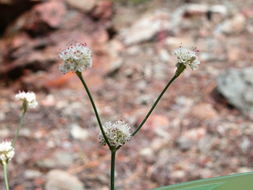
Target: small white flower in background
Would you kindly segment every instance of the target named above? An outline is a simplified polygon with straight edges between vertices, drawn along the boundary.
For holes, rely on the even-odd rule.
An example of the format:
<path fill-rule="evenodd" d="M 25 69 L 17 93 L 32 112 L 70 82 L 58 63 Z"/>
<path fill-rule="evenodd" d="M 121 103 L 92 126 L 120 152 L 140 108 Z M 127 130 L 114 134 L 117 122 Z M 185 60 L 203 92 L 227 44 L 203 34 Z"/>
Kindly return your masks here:
<path fill-rule="evenodd" d="M 14 96 L 16 97 L 15 98 L 20 101 L 22 101 L 23 104 L 29 108 L 36 108 L 38 104 L 37 99 L 36 101 L 36 96 L 34 92 L 20 92 Z"/>
<path fill-rule="evenodd" d="M 124 144 L 131 139 L 131 135 L 130 128 L 127 123 L 126 123 L 122 121 L 117 121 L 115 122 L 106 122 L 103 129 L 104 129 L 106 135 L 111 146 L 115 147 L 120 146 Z M 106 145 L 106 142 L 101 132 L 100 131 L 99 139 L 101 144 Z"/>
<path fill-rule="evenodd" d="M 0 143 L 0 162 L 3 166 L 4 163 L 8 163 L 14 156 L 15 154 L 14 147 L 13 147 L 11 142 L 9 141 L 4 141 Z"/>
<path fill-rule="evenodd" d="M 60 52 L 59 56 L 64 62 L 64 63 L 60 65 L 59 70 L 64 74 L 71 71 L 74 72 L 78 71 L 81 72 L 86 69 L 92 66 L 92 53 L 90 49 L 86 46 L 86 44 L 77 43 L 73 45 L 72 45 L 66 49 Z"/>
<path fill-rule="evenodd" d="M 177 56 L 178 64 L 184 64 L 186 66 L 190 66 L 192 70 L 197 69 L 199 64 L 200 64 L 199 59 L 198 61 L 197 55 L 195 51 L 192 51 L 188 49 L 180 47 L 181 48 L 179 48 L 175 50 L 174 49 L 174 54 Z"/>

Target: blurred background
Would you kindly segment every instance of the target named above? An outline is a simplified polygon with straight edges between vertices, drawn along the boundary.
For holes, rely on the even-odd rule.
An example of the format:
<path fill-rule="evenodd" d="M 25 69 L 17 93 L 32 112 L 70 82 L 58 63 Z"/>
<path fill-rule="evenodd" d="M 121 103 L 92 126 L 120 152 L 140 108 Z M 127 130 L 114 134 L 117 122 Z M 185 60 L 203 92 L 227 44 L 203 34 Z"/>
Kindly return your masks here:
<path fill-rule="evenodd" d="M 108 149 L 98 144 L 98 127 L 91 106 L 79 80 L 73 73 L 62 75 L 58 70 L 60 62 L 58 53 L 69 44 L 76 42 L 85 42 L 93 51 L 94 66 L 83 74 L 93 94 L 103 121 L 126 120 L 133 128 L 142 120 L 153 102 L 175 71 L 175 58 L 171 52 L 180 46 L 198 49 L 201 66 L 196 72 L 188 69 L 173 84 L 139 134 L 118 152 L 117 169 L 117 185 L 119 190 L 142 190 L 197 179 L 253 170 L 253 70 L 252 66 L 253 54 L 253 0 L 117 0 L 4 0 L 0 0 L 0 139 L 11 139 L 14 135 L 19 115 L 19 105 L 14 100 L 14 95 L 20 90 L 28 90 L 36 92 L 40 107 L 27 113 L 25 124 L 17 144 L 15 157 L 10 166 L 10 184 L 12 190 L 108 190 L 110 158 Z"/>

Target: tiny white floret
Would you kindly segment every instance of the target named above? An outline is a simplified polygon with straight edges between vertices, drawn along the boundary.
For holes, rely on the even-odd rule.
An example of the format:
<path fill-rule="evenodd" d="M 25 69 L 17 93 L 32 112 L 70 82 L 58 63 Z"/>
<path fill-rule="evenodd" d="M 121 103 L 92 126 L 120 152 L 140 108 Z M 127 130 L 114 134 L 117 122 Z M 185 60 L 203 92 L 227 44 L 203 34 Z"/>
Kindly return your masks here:
<path fill-rule="evenodd" d="M 22 103 L 25 103 L 28 108 L 36 108 L 38 106 L 38 102 L 37 102 L 35 93 L 33 92 L 19 92 L 19 93 L 15 95 L 15 98 L 20 101 L 22 101 Z"/>
<path fill-rule="evenodd" d="M 64 63 L 60 65 L 59 70 L 64 74 L 71 71 L 74 72 L 81 72 L 86 69 L 92 66 L 92 53 L 90 49 L 85 45 L 87 44 L 77 43 L 73 45 L 72 45 L 66 49 L 65 49 L 59 53 L 59 57 L 64 61 Z"/>
<path fill-rule="evenodd" d="M 181 48 L 179 48 L 175 50 L 174 49 L 174 54 L 175 54 L 177 58 L 178 64 L 184 64 L 186 66 L 190 66 L 192 70 L 197 69 L 199 64 L 201 63 L 199 61 L 197 55 L 195 51 L 192 51 L 188 49 L 180 47 Z"/>
<path fill-rule="evenodd" d="M 13 147 L 11 142 L 9 141 L 4 141 L 0 143 L 0 162 L 3 166 L 4 162 L 6 164 L 13 158 L 15 154 L 14 147 Z"/>
<path fill-rule="evenodd" d="M 125 143 L 131 139 L 131 135 L 130 128 L 127 123 L 126 123 L 122 121 L 118 121 L 114 122 L 106 122 L 103 129 L 104 129 L 106 135 L 109 142 L 111 146 L 116 147 L 124 145 Z M 101 132 L 100 131 L 99 139 L 101 144 L 106 145 L 106 142 Z"/>

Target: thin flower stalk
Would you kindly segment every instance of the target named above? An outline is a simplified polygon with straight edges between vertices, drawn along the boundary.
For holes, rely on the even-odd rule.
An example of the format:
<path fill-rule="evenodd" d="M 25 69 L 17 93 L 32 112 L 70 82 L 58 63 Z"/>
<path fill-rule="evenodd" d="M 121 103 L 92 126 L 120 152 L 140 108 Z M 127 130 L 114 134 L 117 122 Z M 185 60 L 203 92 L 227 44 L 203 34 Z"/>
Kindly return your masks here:
<path fill-rule="evenodd" d="M 136 135 L 136 134 L 143 126 L 155 108 L 161 99 L 162 97 L 169 87 L 173 82 L 174 80 L 175 82 L 175 79 L 179 77 L 181 73 L 185 70 L 186 66 L 184 64 L 180 64 L 182 65 L 179 65 L 174 75 L 171 79 L 167 84 L 156 100 L 149 111 L 148 112 L 143 120 L 140 124 L 132 134 L 132 136 Z M 118 148 L 120 148 L 119 146 Z"/>
<path fill-rule="evenodd" d="M 111 173 L 110 180 L 111 178 L 110 182 L 111 180 L 110 185 L 110 190 L 115 190 L 115 169 L 116 155 L 117 150 L 111 150 Z"/>
<path fill-rule="evenodd" d="M 26 111 L 24 109 L 21 113 L 18 126 L 16 130 L 15 136 L 13 140 L 12 141 L 12 146 L 15 147 L 16 145 L 17 140 L 20 132 L 20 130 L 23 126 L 24 124 L 24 120 Z"/>
<path fill-rule="evenodd" d="M 29 108 L 33 109 L 37 107 L 38 105 L 38 103 L 36 99 L 36 94 L 33 92 L 25 92 L 21 91 L 15 95 L 16 100 L 22 102 L 21 111 L 21 113 L 18 126 L 16 130 L 15 136 L 12 142 L 12 146 L 15 147 L 17 139 L 19 135 L 20 130 L 23 126 L 24 122 L 24 118 L 26 113 Z"/>
<path fill-rule="evenodd" d="M 83 77 L 81 72 L 77 71 L 76 74 L 81 81 L 85 89 L 90 101 L 96 116 L 100 129 L 101 132 L 104 138 L 106 143 L 111 150 L 113 148 L 110 143 L 103 128 L 101 120 L 98 112 L 94 101 L 92 96 L 86 83 Z"/>
<path fill-rule="evenodd" d="M 200 63 L 197 56 L 196 52 L 189 50 L 185 48 L 180 47 L 174 51 L 174 53 L 177 58 L 177 63 L 176 65 L 177 69 L 174 75 L 171 79 L 167 84 L 154 103 L 143 120 L 137 128 L 132 134 L 132 136 L 136 135 L 136 134 L 143 126 L 155 108 L 164 94 L 175 79 L 179 77 L 181 73 L 185 70 L 188 65 L 192 70 L 197 69 Z M 116 148 L 119 149 L 120 147 L 120 146 Z"/>
<path fill-rule="evenodd" d="M 5 190 L 9 190 L 8 174 L 8 164 L 5 162 L 3 162 L 3 172 L 4 176 Z"/>

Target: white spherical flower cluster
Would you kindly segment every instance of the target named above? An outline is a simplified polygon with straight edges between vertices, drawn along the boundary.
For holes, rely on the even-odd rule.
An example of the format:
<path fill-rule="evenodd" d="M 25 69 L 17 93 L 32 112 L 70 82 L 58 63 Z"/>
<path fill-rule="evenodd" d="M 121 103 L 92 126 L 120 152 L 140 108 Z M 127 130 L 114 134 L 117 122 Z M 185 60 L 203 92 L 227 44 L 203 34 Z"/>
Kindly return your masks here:
<path fill-rule="evenodd" d="M 131 133 L 128 124 L 122 121 L 117 121 L 115 122 L 106 122 L 104 126 L 104 130 L 107 138 L 111 146 L 116 147 L 120 146 L 124 144 L 131 139 Z M 101 144 L 106 145 L 106 142 L 101 132 L 100 131 L 99 139 Z"/>
<path fill-rule="evenodd" d="M 38 106 L 38 102 L 37 102 L 35 93 L 33 92 L 19 92 L 19 93 L 15 95 L 15 98 L 20 101 L 22 101 L 22 103 L 25 103 L 28 108 L 36 108 Z"/>
<path fill-rule="evenodd" d="M 4 141 L 0 143 L 0 162 L 3 166 L 4 163 L 8 163 L 14 156 L 15 153 L 14 148 L 12 145 L 12 143 L 8 141 Z"/>
<path fill-rule="evenodd" d="M 64 74 L 71 71 L 74 72 L 78 71 L 81 72 L 86 69 L 92 66 L 92 53 L 90 49 L 85 45 L 87 44 L 77 43 L 73 45 L 72 45 L 66 49 L 60 52 L 59 56 L 64 62 L 64 63 L 60 65 L 59 70 Z"/>
<path fill-rule="evenodd" d="M 198 60 L 196 52 L 190 50 L 185 48 L 179 47 L 181 48 L 176 49 L 174 52 L 175 55 L 177 56 L 178 64 L 184 64 L 186 66 L 190 66 L 192 70 L 197 69 L 199 64 L 200 64 L 199 60 Z"/>

